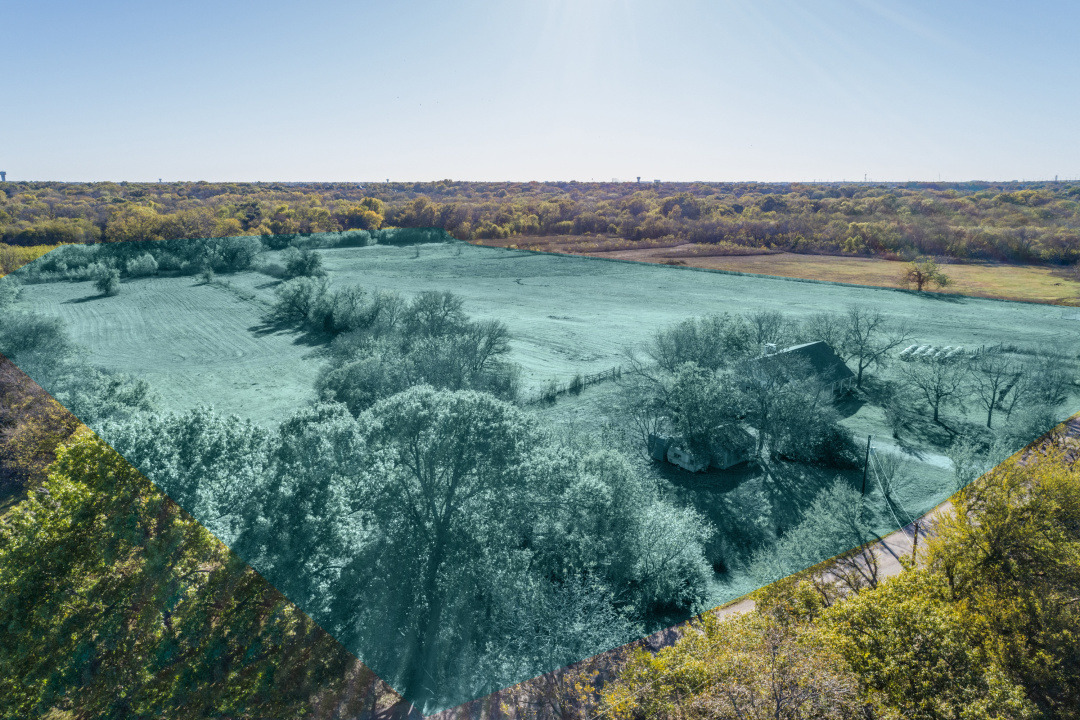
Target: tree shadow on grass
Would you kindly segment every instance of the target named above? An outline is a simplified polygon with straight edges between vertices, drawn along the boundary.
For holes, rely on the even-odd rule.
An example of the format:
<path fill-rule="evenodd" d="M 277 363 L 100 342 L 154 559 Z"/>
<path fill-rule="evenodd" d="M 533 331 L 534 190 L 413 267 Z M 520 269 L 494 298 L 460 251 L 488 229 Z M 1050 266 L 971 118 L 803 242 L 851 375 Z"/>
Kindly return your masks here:
<path fill-rule="evenodd" d="M 930 417 L 918 417 L 912 419 L 910 415 L 906 424 L 906 437 L 903 444 L 910 447 L 912 453 L 945 449 L 951 445 L 957 434 L 956 430 L 943 422 L 934 422 Z"/>
<path fill-rule="evenodd" d="M 258 324 L 250 327 L 247 330 L 257 337 L 263 337 L 271 335 L 294 335 L 293 344 L 311 347 L 323 347 L 328 345 L 332 338 L 328 333 L 311 331 L 302 327 L 302 325 L 294 321 L 286 321 L 267 319 Z"/>
<path fill-rule="evenodd" d="M 96 294 L 94 295 L 86 296 L 81 298 L 65 300 L 62 304 L 79 304 L 108 298 L 108 296 L 101 294 Z"/>
<path fill-rule="evenodd" d="M 968 300 L 966 296 L 953 293 L 945 293 L 926 290 L 921 291 L 910 289 L 899 289 L 898 291 L 912 296 L 926 299 L 955 304 L 961 304 Z"/>
<path fill-rule="evenodd" d="M 818 467 L 802 463 L 774 460 L 768 464 L 763 489 L 772 506 L 774 523 L 781 530 L 795 526 L 803 519 L 806 510 L 812 503 L 819 493 L 829 487 L 837 476 L 845 477 L 851 482 L 856 474 L 861 478 L 861 471 L 830 467 Z"/>
<path fill-rule="evenodd" d="M 857 414 L 867 402 L 865 398 L 857 394 L 847 394 L 836 403 L 835 407 L 841 419 L 845 419 L 853 416 Z"/>

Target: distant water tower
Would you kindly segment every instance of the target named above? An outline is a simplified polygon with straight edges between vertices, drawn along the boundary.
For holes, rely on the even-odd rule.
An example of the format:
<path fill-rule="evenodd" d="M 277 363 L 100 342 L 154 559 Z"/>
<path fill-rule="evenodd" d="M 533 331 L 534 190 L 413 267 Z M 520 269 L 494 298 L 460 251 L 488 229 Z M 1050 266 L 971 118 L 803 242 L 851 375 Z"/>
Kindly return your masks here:
<path fill-rule="evenodd" d="M 0 171 L 0 182 L 6 182 L 6 171 Z"/>

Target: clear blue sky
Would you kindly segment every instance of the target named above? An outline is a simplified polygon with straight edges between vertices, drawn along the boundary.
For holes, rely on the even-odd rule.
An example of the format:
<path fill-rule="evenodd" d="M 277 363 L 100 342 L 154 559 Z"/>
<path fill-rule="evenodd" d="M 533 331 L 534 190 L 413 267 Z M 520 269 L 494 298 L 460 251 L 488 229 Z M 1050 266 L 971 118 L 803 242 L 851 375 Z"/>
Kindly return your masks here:
<path fill-rule="evenodd" d="M 556 179 L 775 180 L 1036 179 L 1080 176 L 1080 2 L 942 0 L 487 0 L 366 2 L 191 0 L 169 3 L 104 0 L 8 0 L 0 6 L 0 165 L 12 180 L 307 180 Z"/>

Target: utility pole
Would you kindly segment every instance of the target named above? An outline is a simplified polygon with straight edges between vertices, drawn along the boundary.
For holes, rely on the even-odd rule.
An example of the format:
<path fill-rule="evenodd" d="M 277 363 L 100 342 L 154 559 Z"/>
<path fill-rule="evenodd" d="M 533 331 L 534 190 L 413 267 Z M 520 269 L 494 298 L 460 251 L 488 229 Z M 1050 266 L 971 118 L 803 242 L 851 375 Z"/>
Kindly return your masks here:
<path fill-rule="evenodd" d="M 862 496 L 865 496 L 865 492 L 868 470 L 869 455 L 870 453 L 871 445 L 870 445 L 872 436 L 868 434 L 864 463 L 864 471 L 862 481 L 862 488 L 861 492 Z"/>
<path fill-rule="evenodd" d="M 912 563 L 915 564 L 917 557 L 917 550 L 919 535 L 920 522 L 917 519 L 914 524 L 914 532 L 912 554 Z"/>

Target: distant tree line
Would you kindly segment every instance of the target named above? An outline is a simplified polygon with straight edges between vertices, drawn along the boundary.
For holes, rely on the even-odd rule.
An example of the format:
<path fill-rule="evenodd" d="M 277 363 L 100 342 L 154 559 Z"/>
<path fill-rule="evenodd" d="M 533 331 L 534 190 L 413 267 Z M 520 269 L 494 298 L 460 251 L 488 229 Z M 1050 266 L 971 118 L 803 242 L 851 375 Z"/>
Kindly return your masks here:
<path fill-rule="evenodd" d="M 1029 263 L 1074 264 L 1080 257 L 1080 185 L 1073 183 L 660 183 L 474 183 L 445 181 L 425 183 L 378 183 L 363 187 L 354 183 L 6 183 L 0 193 L 0 241 L 12 245 L 132 241 L 248 235 L 273 236 L 355 230 L 373 232 L 384 226 L 442 229 L 463 240 L 522 238 L 557 235 L 583 235 L 624 238 L 633 242 L 688 242 L 811 253 L 906 258 L 922 255 L 966 260 L 987 259 Z"/>

